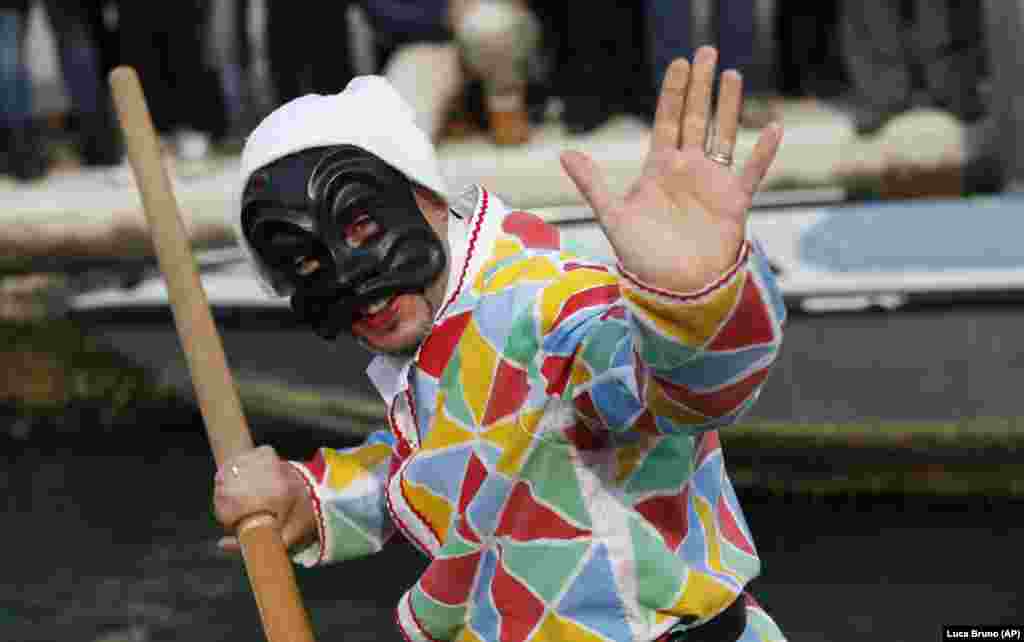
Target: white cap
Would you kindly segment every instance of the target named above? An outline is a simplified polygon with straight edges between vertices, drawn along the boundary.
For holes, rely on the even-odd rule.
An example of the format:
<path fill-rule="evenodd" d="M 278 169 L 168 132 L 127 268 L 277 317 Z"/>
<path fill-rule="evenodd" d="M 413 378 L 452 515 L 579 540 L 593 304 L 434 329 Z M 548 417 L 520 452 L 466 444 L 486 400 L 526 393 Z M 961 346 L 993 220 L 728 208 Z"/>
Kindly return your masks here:
<path fill-rule="evenodd" d="M 428 137 L 415 123 L 415 113 L 387 79 L 381 76 L 359 76 L 350 81 L 341 93 L 330 95 L 309 94 L 295 99 L 274 110 L 256 127 L 247 139 L 242 154 L 240 174 L 233 198 L 234 211 L 232 217 L 238 239 L 261 275 L 264 268 L 255 257 L 241 229 L 241 199 L 246 183 L 255 171 L 290 154 L 317 147 L 348 144 L 359 147 L 375 155 L 402 173 L 410 180 L 431 190 L 444 199 L 448 199 L 448 189 L 441 173 L 434 146 Z"/>

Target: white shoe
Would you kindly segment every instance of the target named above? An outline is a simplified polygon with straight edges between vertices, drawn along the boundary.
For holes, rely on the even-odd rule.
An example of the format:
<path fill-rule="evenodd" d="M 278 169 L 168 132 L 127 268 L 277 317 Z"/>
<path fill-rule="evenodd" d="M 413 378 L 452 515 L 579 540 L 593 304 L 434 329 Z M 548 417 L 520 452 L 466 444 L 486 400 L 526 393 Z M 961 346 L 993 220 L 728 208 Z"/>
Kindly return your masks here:
<path fill-rule="evenodd" d="M 183 161 L 190 162 L 202 160 L 209 154 L 210 148 L 210 135 L 201 132 L 189 129 L 183 129 L 175 133 L 174 141 L 176 153 L 179 159 Z"/>

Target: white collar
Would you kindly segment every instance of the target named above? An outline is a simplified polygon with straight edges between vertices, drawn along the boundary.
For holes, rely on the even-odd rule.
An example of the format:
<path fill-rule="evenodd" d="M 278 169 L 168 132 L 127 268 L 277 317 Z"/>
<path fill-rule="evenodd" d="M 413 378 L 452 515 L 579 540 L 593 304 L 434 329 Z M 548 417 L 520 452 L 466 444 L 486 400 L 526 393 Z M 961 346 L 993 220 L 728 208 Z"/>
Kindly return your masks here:
<path fill-rule="evenodd" d="M 474 227 L 478 231 L 488 208 L 489 194 L 481 187 L 472 185 L 461 192 L 450 205 L 450 215 L 448 219 L 448 245 L 450 261 L 448 280 L 442 306 L 435 311 L 434 323 L 440 319 L 464 282 L 471 282 L 481 263 L 482 258 L 486 258 L 487 251 L 472 251 L 470 245 L 470 230 Z M 377 355 L 367 367 L 366 374 L 384 400 L 389 403 L 404 387 L 408 372 L 416 357 L 400 357 L 388 355 Z M 489 239 L 480 238 L 474 245 L 490 246 Z"/>

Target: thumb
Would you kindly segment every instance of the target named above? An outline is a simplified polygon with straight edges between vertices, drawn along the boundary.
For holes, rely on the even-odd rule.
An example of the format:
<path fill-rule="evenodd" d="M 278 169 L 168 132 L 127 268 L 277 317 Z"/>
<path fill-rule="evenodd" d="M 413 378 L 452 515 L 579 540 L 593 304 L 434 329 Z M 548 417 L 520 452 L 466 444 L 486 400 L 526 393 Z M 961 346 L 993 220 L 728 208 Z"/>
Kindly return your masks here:
<path fill-rule="evenodd" d="M 290 519 L 284 523 L 281 532 L 281 537 L 286 549 L 290 551 L 294 548 L 299 549 L 304 548 L 315 541 L 315 530 L 309 528 L 309 526 L 296 519 Z"/>
<path fill-rule="evenodd" d="M 615 198 L 606 183 L 603 173 L 590 157 L 582 153 L 573 151 L 568 151 L 559 156 L 564 170 L 584 198 L 590 205 L 598 217 L 602 218 L 612 207 Z"/>

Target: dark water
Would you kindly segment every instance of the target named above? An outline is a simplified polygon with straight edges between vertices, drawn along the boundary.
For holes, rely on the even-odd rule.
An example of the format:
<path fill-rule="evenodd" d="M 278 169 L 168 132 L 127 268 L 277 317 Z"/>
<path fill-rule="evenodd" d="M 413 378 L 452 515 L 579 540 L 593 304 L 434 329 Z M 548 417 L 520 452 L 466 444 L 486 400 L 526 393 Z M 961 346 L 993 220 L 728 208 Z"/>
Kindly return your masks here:
<path fill-rule="evenodd" d="M 1016 295 L 999 294 L 973 302 L 934 301 L 915 304 L 896 310 L 823 314 L 791 313 L 780 356 L 750 417 L 779 421 L 811 421 L 856 422 L 874 419 L 914 421 L 923 420 L 947 421 L 976 417 L 1015 417 L 1023 415 L 1017 375 L 1024 366 L 1024 337 L 1019 330 L 1024 314 L 1024 305 Z"/>
<path fill-rule="evenodd" d="M 73 642 L 170 640 L 248 642 L 263 639 L 240 561 L 220 555 L 213 544 L 221 533 L 211 517 L 209 495 L 214 468 L 194 419 L 165 417 L 162 428 L 151 424 L 86 438 L 39 430 L 23 441 L 0 440 L 3 545 L 0 556 L 0 640 Z M 941 623 L 1003 623 L 1018 620 L 1024 611 L 1017 546 L 1024 532 L 1018 525 L 1024 504 L 974 498 L 968 501 L 909 500 L 895 497 L 829 500 L 765 494 L 748 488 L 739 493 L 765 563 L 765 574 L 752 588 L 793 640 L 925 640 L 936 640 Z M 376 557 L 322 569 L 298 571 L 301 588 L 319 640 L 400 640 L 392 624 L 392 606 L 424 566 L 424 559 L 397 539 Z M 256 440 L 276 443 L 285 457 L 301 457 L 331 437 L 298 430 L 286 434 L 255 423 Z"/>
<path fill-rule="evenodd" d="M 1024 305 L 1020 298 L 994 294 L 995 300 L 920 303 L 893 312 L 871 311 L 819 315 L 791 312 L 780 357 L 750 418 L 770 421 L 853 422 L 875 419 L 947 421 L 978 416 L 1011 418 L 1021 416 L 1019 373 L 1024 366 L 1024 336 L 1020 331 Z M 376 396 L 364 373 L 369 356 L 353 342 L 341 338 L 331 345 L 298 326 L 289 314 L 264 310 L 247 310 L 218 318 L 228 359 L 238 378 L 273 379 L 336 394 L 340 389 L 376 400 Z M 184 390 L 190 389 L 187 371 L 168 311 L 157 310 L 144 314 L 120 311 L 115 318 L 83 315 L 82 323 L 89 334 L 141 363 Z"/>

